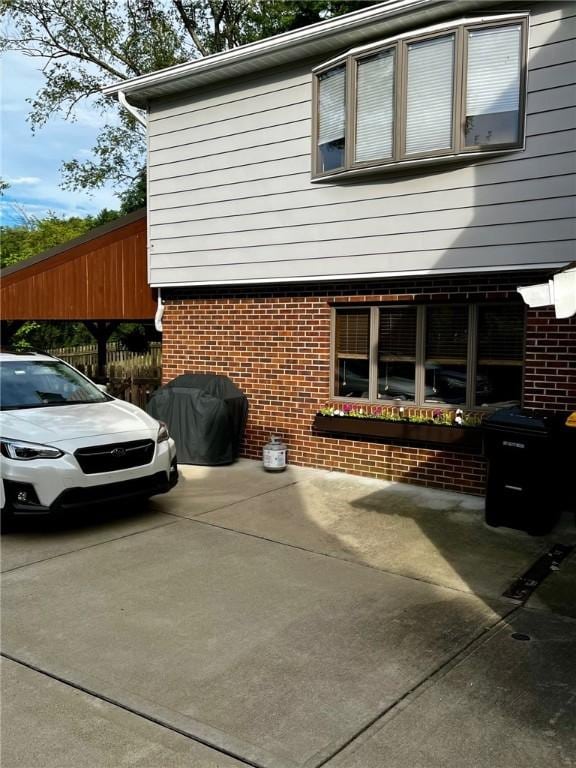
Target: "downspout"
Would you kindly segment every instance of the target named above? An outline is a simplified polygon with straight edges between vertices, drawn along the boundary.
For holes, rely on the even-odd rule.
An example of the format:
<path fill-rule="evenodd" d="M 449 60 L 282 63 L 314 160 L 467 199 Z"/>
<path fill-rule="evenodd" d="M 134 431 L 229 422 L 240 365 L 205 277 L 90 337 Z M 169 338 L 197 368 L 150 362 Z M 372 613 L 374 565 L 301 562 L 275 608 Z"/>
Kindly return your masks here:
<path fill-rule="evenodd" d="M 125 94 L 122 90 L 118 90 L 118 99 L 121 105 L 143 126 L 147 129 L 147 123 L 140 113 L 140 112 L 127 101 Z"/>
<path fill-rule="evenodd" d="M 147 123 L 138 110 L 129 103 L 124 92 L 120 89 L 118 92 L 118 99 L 121 105 L 142 125 L 147 129 Z M 163 330 L 162 321 L 162 317 L 164 313 L 164 305 L 161 296 L 161 289 L 158 288 L 157 308 L 154 319 L 155 328 L 160 334 Z"/>
<path fill-rule="evenodd" d="M 162 289 L 158 288 L 158 304 L 154 320 L 155 328 L 160 334 L 163 330 L 162 319 L 164 312 L 164 305 L 161 296 L 161 290 Z"/>

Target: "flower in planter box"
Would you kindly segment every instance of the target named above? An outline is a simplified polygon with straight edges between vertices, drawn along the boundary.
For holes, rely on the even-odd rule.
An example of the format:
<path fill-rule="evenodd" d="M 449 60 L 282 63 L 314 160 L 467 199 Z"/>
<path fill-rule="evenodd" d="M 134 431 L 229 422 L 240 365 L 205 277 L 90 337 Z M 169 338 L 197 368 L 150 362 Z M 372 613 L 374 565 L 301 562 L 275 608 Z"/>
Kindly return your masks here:
<path fill-rule="evenodd" d="M 412 424 L 426 424 L 450 427 L 458 426 L 473 427 L 480 426 L 482 419 L 482 415 L 474 412 L 465 412 L 460 408 L 455 411 L 438 408 L 432 410 L 425 408 L 415 408 L 400 406 L 387 406 L 346 402 L 338 405 L 328 403 L 319 410 L 319 414 L 325 416 L 345 417 L 352 419 L 376 419 L 388 422 L 406 422 Z"/>

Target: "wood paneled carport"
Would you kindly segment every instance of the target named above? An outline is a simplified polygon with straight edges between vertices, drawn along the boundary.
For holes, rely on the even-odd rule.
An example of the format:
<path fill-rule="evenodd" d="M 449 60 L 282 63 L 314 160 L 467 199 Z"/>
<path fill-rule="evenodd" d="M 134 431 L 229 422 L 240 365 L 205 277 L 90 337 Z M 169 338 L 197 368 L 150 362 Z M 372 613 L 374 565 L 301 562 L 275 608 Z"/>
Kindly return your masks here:
<path fill-rule="evenodd" d="M 155 291 L 149 287 L 147 279 L 147 253 L 146 210 L 140 210 L 95 229 L 84 235 L 3 270 L 0 274 L 0 308 L 4 344 L 22 323 L 28 320 L 53 320 L 82 321 L 97 340 L 99 348 L 99 368 L 105 364 L 106 342 L 110 334 L 121 321 L 151 322 L 157 309 Z"/>

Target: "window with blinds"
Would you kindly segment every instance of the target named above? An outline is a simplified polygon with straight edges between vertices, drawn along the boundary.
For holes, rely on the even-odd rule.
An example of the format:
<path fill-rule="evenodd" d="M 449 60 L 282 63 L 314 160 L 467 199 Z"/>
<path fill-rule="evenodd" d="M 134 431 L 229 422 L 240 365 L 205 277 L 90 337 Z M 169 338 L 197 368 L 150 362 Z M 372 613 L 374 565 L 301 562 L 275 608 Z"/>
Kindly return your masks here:
<path fill-rule="evenodd" d="M 340 66 L 326 72 L 319 77 L 318 89 L 319 97 L 318 144 L 320 167 L 323 172 L 342 167 L 344 163 L 345 139 L 345 112 L 346 66 Z"/>
<path fill-rule="evenodd" d="M 521 78 L 521 43 L 522 29 L 520 25 L 515 25 L 488 29 L 473 29 L 468 31 L 465 133 L 465 142 L 467 146 L 487 146 L 513 143 L 518 140 Z"/>
<path fill-rule="evenodd" d="M 394 107 L 393 101 L 394 93 L 394 51 L 388 50 L 377 55 L 358 62 L 357 77 L 356 122 L 356 135 L 355 150 L 357 163 L 391 157 L 393 145 Z"/>
<path fill-rule="evenodd" d="M 426 314 L 425 402 L 457 405 L 465 405 L 467 398 L 467 374 L 468 352 L 469 307 L 456 305 L 428 307 Z"/>
<path fill-rule="evenodd" d="M 369 398 L 369 355 L 370 333 L 370 309 L 352 309 L 338 311 L 336 318 L 335 339 L 335 353 L 337 362 L 335 380 L 335 391 L 339 396 L 350 397 Z"/>
<path fill-rule="evenodd" d="M 364 398 L 377 402 L 384 400 L 431 405 L 473 408 L 478 407 L 494 407 L 521 402 L 525 328 L 525 314 L 523 304 L 513 302 L 506 304 L 432 305 L 355 308 L 337 309 L 335 313 L 334 344 L 334 396 Z"/>
<path fill-rule="evenodd" d="M 450 148 L 452 144 L 454 53 L 454 36 L 450 35 L 408 45 L 407 67 L 406 154 L 433 152 L 437 150 Z"/>
<path fill-rule="evenodd" d="M 481 406 L 519 404 L 522 381 L 524 342 L 524 319 L 525 315 L 523 306 L 511 305 L 482 306 L 478 307 L 478 338 L 476 384 L 476 403 Z"/>
<path fill-rule="evenodd" d="M 383 399 L 414 402 L 416 398 L 415 385 L 417 330 L 417 307 L 400 307 L 398 308 L 384 308 L 379 311 L 378 346 L 378 399 Z"/>
<path fill-rule="evenodd" d="M 342 56 L 338 62 L 316 72 L 316 153 L 313 174 L 318 176 L 373 166 L 384 167 L 398 163 L 417 162 L 427 157 L 442 158 L 468 153 L 520 149 L 523 145 L 528 15 L 516 13 L 479 22 L 449 21 L 441 33 L 437 28 L 415 32 L 412 36 L 369 46 Z M 351 103 L 347 107 L 347 93 Z"/>

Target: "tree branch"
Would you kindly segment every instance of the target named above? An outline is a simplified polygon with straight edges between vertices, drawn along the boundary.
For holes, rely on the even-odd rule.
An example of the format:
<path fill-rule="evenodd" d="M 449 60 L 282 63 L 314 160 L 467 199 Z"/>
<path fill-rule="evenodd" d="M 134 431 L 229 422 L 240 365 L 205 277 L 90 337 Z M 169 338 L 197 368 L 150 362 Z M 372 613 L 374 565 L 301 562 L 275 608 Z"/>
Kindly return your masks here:
<path fill-rule="evenodd" d="M 192 39 L 196 47 L 202 56 L 206 56 L 209 55 L 209 51 L 203 43 L 198 34 L 198 27 L 193 8 L 191 18 L 184 8 L 182 0 L 173 0 L 173 3 L 183 23 L 186 30 Z"/>

